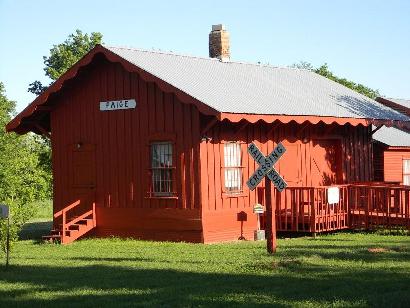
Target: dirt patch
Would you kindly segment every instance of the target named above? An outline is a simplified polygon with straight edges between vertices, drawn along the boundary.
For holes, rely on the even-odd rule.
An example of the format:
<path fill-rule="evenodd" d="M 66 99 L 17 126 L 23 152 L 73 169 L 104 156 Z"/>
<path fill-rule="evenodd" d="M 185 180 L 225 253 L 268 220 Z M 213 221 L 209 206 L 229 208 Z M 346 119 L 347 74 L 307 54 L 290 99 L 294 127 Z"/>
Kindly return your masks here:
<path fill-rule="evenodd" d="M 302 265 L 302 261 L 297 259 L 291 258 L 285 258 L 287 259 L 283 259 L 276 263 L 274 263 L 273 267 L 277 267 L 288 268 Z"/>
<path fill-rule="evenodd" d="M 388 252 L 391 250 L 384 248 L 379 247 L 377 248 L 370 248 L 369 247 L 368 252 L 373 253 L 383 253 Z"/>

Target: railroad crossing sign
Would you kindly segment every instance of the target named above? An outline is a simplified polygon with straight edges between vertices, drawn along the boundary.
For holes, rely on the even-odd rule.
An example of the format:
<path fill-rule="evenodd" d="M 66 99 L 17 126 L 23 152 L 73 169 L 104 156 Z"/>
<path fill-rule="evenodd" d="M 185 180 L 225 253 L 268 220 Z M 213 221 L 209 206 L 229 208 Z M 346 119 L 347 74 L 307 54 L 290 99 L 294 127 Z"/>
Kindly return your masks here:
<path fill-rule="evenodd" d="M 277 171 L 275 170 L 274 165 L 281 157 L 285 153 L 286 149 L 280 142 L 269 155 L 265 157 L 259 149 L 253 142 L 248 147 L 248 152 L 254 159 L 259 165 L 258 169 L 255 171 L 246 183 L 250 190 L 254 190 L 266 175 L 270 179 L 277 189 L 281 192 L 287 187 L 287 184 Z"/>

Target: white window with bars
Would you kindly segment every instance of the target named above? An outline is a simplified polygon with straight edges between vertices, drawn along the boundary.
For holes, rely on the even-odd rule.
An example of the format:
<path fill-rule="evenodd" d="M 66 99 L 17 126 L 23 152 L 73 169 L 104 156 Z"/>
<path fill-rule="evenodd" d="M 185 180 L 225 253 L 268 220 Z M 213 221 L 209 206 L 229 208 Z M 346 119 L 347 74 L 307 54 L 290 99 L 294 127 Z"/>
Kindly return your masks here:
<path fill-rule="evenodd" d="M 241 147 L 239 142 L 228 142 L 224 144 L 224 179 L 225 189 L 227 193 L 233 193 L 242 192 L 242 177 L 243 171 L 242 162 Z"/>
<path fill-rule="evenodd" d="M 410 159 L 403 159 L 403 185 L 410 185 Z"/>
<path fill-rule="evenodd" d="M 170 142 L 152 142 L 151 145 L 151 170 L 152 176 L 151 189 L 151 193 L 155 196 L 173 196 L 173 174 L 174 170 L 173 159 L 173 144 Z"/>

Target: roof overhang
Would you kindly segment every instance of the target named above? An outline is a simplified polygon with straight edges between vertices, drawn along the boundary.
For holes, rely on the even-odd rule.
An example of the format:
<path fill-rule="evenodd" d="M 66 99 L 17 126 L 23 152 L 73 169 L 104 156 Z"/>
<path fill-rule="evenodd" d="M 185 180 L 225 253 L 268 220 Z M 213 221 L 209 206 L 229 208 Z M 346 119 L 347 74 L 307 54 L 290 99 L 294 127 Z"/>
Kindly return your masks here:
<path fill-rule="evenodd" d="M 353 126 L 363 125 L 364 126 L 374 125 L 379 127 L 383 125 L 388 127 L 392 127 L 410 129 L 410 121 L 403 121 L 379 119 L 353 118 L 308 115 L 270 115 L 250 114 L 228 113 L 221 113 L 219 120 L 227 120 L 231 122 L 239 122 L 243 120 L 249 121 L 251 123 L 255 123 L 259 121 L 263 121 L 267 123 L 272 123 L 276 121 L 279 121 L 285 124 L 294 121 L 299 124 L 302 124 L 306 122 L 313 124 L 323 123 L 328 125 L 335 124 L 342 125 L 349 124 Z"/>
<path fill-rule="evenodd" d="M 194 104 L 202 114 L 213 116 L 220 121 L 227 120 L 233 122 L 239 122 L 243 120 L 253 123 L 260 121 L 271 123 L 275 121 L 279 121 L 283 123 L 288 123 L 294 121 L 300 124 L 307 122 L 314 124 L 323 123 L 329 125 L 335 123 L 341 125 L 350 124 L 354 126 L 360 125 L 367 126 L 372 125 L 379 126 L 384 125 L 389 127 L 393 126 L 410 130 L 410 122 L 406 122 L 393 120 L 357 118 L 345 118 L 311 115 L 270 115 L 235 113 L 227 113 L 216 110 L 185 92 L 126 60 L 108 49 L 100 45 L 96 45 L 92 50 L 81 59 L 49 87 L 21 112 L 5 127 L 8 132 L 13 131 L 20 134 L 26 133 L 30 131 L 44 135 L 50 133 L 50 114 L 55 107 L 50 102 L 64 87 L 66 83 L 75 78 L 81 70 L 91 64 L 96 57 L 102 55 L 107 60 L 113 63 L 120 63 L 125 70 L 132 73 L 136 73 L 147 82 L 155 82 L 160 89 L 165 92 L 172 93 L 183 103 Z"/>
<path fill-rule="evenodd" d="M 113 63 L 120 63 L 126 71 L 136 73 L 147 82 L 155 82 L 159 88 L 165 92 L 171 92 L 175 94 L 181 102 L 195 105 L 201 113 L 208 115 L 218 116 L 219 112 L 202 102 L 194 98 L 188 94 L 159 78 L 147 72 L 143 69 L 129 62 L 101 45 L 96 45 L 93 49 L 82 58 L 57 80 L 52 84 L 30 104 L 11 121 L 6 126 L 6 130 L 9 132 L 13 131 L 20 134 L 26 133 L 30 131 L 41 134 L 45 131 L 50 132 L 50 123 L 43 119 L 52 111 L 54 107 L 47 104 L 51 97 L 59 92 L 64 86 L 66 82 L 75 78 L 78 74 L 80 70 L 90 64 L 97 55 L 103 55 L 109 61 Z"/>
<path fill-rule="evenodd" d="M 375 100 L 380 103 L 384 104 L 384 105 L 399 111 L 400 112 L 408 116 L 410 116 L 410 108 L 395 101 L 391 99 L 389 99 L 382 97 L 377 97 Z"/>

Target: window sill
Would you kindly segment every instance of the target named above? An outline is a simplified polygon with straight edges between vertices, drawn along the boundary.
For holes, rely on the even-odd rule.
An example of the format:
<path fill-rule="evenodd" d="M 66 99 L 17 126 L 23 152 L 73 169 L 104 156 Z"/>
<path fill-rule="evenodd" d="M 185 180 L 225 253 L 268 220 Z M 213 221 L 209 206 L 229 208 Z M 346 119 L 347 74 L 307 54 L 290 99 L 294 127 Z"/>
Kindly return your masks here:
<path fill-rule="evenodd" d="M 152 195 L 154 196 L 147 196 L 143 199 L 160 199 L 173 200 L 177 200 L 179 199 L 178 196 L 156 196 Z"/>
<path fill-rule="evenodd" d="M 222 192 L 222 198 L 226 199 L 227 198 L 243 198 L 248 197 L 248 194 L 243 192 L 231 193 L 226 192 Z"/>

